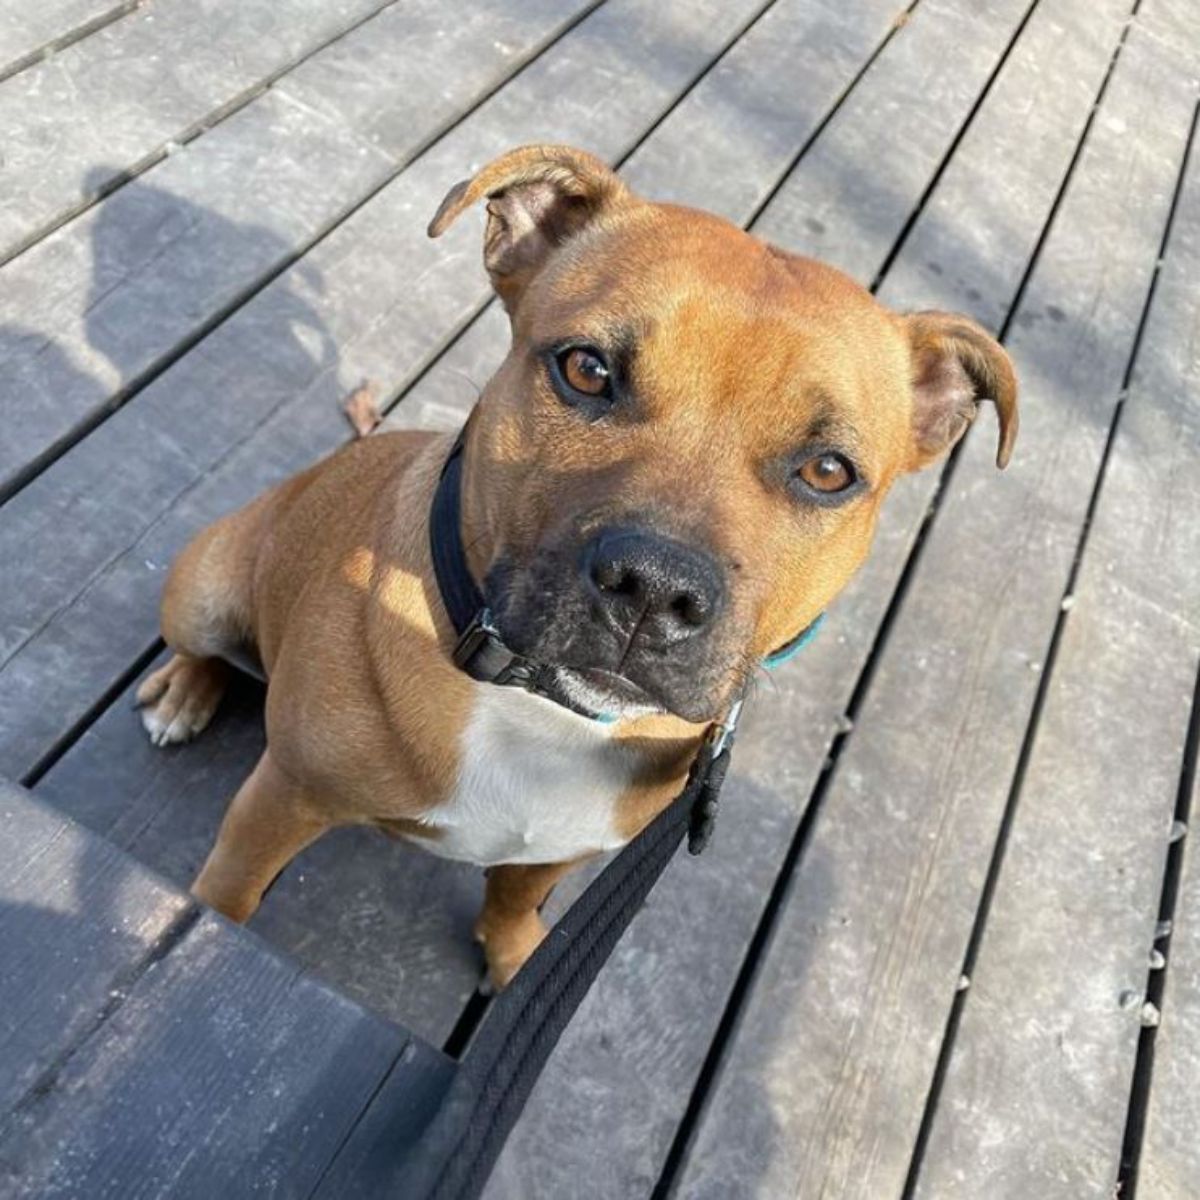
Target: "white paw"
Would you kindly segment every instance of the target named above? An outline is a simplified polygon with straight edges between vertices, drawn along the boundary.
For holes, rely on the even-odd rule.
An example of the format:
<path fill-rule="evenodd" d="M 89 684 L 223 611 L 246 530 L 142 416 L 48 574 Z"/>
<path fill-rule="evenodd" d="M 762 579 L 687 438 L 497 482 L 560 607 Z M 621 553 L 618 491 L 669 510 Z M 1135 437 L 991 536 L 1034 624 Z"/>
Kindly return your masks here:
<path fill-rule="evenodd" d="M 135 703 L 141 710 L 142 722 L 153 744 L 163 746 L 187 742 L 203 730 L 213 717 L 224 689 L 227 669 L 223 664 L 208 660 L 197 660 L 177 655 L 164 666 L 147 677 L 137 689 Z"/>
<path fill-rule="evenodd" d="M 154 745 L 163 746 L 188 742 L 200 732 L 206 721 L 197 722 L 189 718 L 187 713 L 181 711 L 168 718 L 161 717 L 156 708 L 146 708 L 141 711 L 142 723 Z"/>

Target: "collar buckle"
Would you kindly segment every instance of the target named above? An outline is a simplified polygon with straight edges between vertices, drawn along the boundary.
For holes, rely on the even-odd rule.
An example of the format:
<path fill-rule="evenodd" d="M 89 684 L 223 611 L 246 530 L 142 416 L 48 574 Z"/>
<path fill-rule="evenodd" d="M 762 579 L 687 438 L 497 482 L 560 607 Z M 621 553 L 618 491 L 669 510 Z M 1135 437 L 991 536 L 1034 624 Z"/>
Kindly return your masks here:
<path fill-rule="evenodd" d="M 533 680 L 534 670 L 529 662 L 506 646 L 494 622 L 490 609 L 483 607 L 473 617 L 458 639 L 452 654 L 455 665 L 474 680 L 501 685 L 530 686 Z"/>

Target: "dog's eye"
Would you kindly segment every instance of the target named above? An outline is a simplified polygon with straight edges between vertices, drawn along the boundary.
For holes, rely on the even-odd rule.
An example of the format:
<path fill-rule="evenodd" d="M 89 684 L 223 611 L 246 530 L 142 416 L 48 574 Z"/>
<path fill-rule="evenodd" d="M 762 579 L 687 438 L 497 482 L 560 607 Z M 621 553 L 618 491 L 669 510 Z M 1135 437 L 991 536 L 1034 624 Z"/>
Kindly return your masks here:
<path fill-rule="evenodd" d="M 839 454 L 826 452 L 812 456 L 800 465 L 797 471 L 799 478 L 811 489 L 825 495 L 830 495 L 842 492 L 852 486 L 856 478 L 854 470 L 850 463 Z"/>
<path fill-rule="evenodd" d="M 560 352 L 555 359 L 562 378 L 569 389 L 586 397 L 607 397 L 611 395 L 612 383 L 610 371 L 604 359 L 594 350 L 577 347 Z"/>

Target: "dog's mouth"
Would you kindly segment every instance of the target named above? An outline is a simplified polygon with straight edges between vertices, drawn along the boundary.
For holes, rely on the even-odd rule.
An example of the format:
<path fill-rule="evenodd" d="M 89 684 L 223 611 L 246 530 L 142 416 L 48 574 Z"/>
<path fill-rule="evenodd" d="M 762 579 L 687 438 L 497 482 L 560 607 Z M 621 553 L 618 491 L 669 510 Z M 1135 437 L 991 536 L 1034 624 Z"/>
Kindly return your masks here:
<path fill-rule="evenodd" d="M 585 708 L 600 715 L 625 716 L 645 715 L 664 711 L 665 706 L 645 689 L 623 675 L 605 669 L 556 666 L 552 668 L 553 685 L 572 706 Z"/>
<path fill-rule="evenodd" d="M 657 689 L 653 683 L 643 684 L 621 673 L 603 668 L 568 665 L 543 659 L 543 673 L 539 676 L 538 689 L 543 695 L 575 711 L 605 720 L 622 720 L 654 715 L 672 715 L 695 724 L 716 719 L 722 709 L 710 695 L 687 693 L 680 695 L 668 688 Z"/>

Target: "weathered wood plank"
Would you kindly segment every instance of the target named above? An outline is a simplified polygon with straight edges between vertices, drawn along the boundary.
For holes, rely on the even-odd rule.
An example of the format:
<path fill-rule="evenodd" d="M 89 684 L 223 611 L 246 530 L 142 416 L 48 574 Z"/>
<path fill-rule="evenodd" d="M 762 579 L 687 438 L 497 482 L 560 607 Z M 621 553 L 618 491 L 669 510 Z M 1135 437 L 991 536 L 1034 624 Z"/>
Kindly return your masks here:
<path fill-rule="evenodd" d="M 1045 653 L 1154 263 L 1191 115 L 1192 87 L 1176 11 L 1148 2 L 1120 62 L 1029 286 L 1011 342 L 1028 397 L 1020 449 L 1010 476 L 995 476 L 991 430 L 972 435 L 964 451 L 811 835 L 681 1178 L 681 1195 L 827 1195 L 874 1197 L 901 1193 L 981 889 L 1037 684 L 1035 665 Z M 1026 35 L 1044 35 L 1042 71 L 1059 61 L 1060 37 L 1093 47 L 1092 87 L 1103 72 L 1108 48 L 1096 40 L 1093 6 L 1038 7 Z M 994 247 L 1008 236 L 985 187 L 978 215 Z M 929 303 L 931 281 L 966 287 L 968 264 L 956 262 L 954 271 L 922 280 L 914 301 Z M 917 229 L 903 255 L 926 254 L 926 235 Z M 1130 142 L 1123 130 L 1152 126 L 1155 134 Z M 1061 105 L 1048 104 L 1060 122 L 1079 130 Z M 1002 315 L 1005 298 L 989 295 L 985 306 Z M 1078 60 L 1064 78 L 1074 90 L 1081 73 Z M 1130 187 L 1142 198 L 1136 210 L 1125 202 Z"/>
<path fill-rule="evenodd" d="M 1200 868 L 1195 840 L 1185 844 L 1181 883 L 1176 903 L 1163 1000 L 1161 1023 L 1156 1036 L 1154 1065 L 1141 1158 L 1138 1193 L 1145 1200 L 1189 1200 L 1200 1193 L 1200 1143 L 1194 1133 L 1200 1125 L 1200 1096 L 1195 1085 L 1200 1071 Z M 1200 814 L 1200 787 L 1193 787 L 1190 803 L 1191 828 Z"/>
<path fill-rule="evenodd" d="M 67 45 L 130 12 L 137 6 L 138 0 L 46 0 L 33 6 L 24 0 L 0 0 L 0 81 L 59 48 Z"/>
<path fill-rule="evenodd" d="M 486 294 L 478 274 L 464 270 L 463 258 L 478 262 L 478 227 L 466 231 L 443 271 L 440 250 L 424 238 L 424 223 L 448 185 L 498 146 L 527 139 L 584 141 L 617 158 L 749 16 L 752 6 L 719 6 L 701 41 L 690 35 L 664 60 L 658 48 L 686 26 L 694 8 L 682 2 L 672 6 L 645 3 L 605 6 L 495 98 L 515 94 L 471 136 L 477 140 L 428 170 L 424 159 L 413 167 L 418 194 L 393 203 L 403 211 L 377 217 L 370 230 L 336 247 L 348 279 L 331 301 L 341 321 L 338 343 L 371 359 L 376 379 L 403 370 L 451 323 L 455 304 L 470 312 Z M 481 887 L 477 872 L 435 860 L 359 831 L 318 843 L 281 879 L 256 920 L 257 926 L 354 995 L 365 998 L 437 1042 L 447 1035 L 478 978 L 478 961 L 468 932 Z M 236 747 L 225 737 L 202 740 L 177 756 L 151 751 L 136 720 L 119 704 L 42 781 L 43 792 L 80 816 L 128 831 L 132 851 L 179 880 L 188 879 L 206 852 L 225 801 L 252 765 L 258 733 L 239 727 Z M 152 636 L 160 577 L 146 566 L 166 563 L 172 550 L 198 525 L 347 437 L 336 378 L 320 378 L 318 392 L 278 413 L 179 505 L 125 565 L 119 623 L 110 592 L 95 611 L 114 637 L 128 623 L 141 620 L 137 641 Z M 591 111 L 589 84 L 600 85 L 619 69 L 634 80 L 600 126 Z M 389 267 L 379 276 L 380 298 L 362 279 L 363 272 L 407 260 L 415 274 L 427 269 L 444 290 L 421 296 Z M 89 780 L 117 776 L 133 800 L 121 813 L 97 810 Z M 142 401 L 140 397 L 67 456 L 84 451 Z M 367 296 L 385 299 L 395 325 L 384 325 Z M 459 136 L 495 105 L 491 101 L 450 136 Z M 644 59 L 629 56 L 632 44 L 647 46 Z M 559 98 L 566 79 L 577 99 Z M 258 339 L 279 326 L 256 326 Z M 8 506 L 20 505 L 41 479 Z M 114 656 L 109 669 L 119 670 L 125 660 Z"/>
<path fill-rule="evenodd" d="M 0 441 L 0 497 L 50 454 L 60 451 L 188 340 L 194 338 L 391 177 L 428 142 L 546 46 L 594 0 L 541 0 L 476 6 L 449 23 L 436 0 L 390 6 L 296 68 L 246 107 L 0 269 L 0 364 L 7 394 L 22 412 Z"/>
<path fill-rule="evenodd" d="M 1200 487 L 1194 465 L 1200 460 L 1200 301 L 1194 285 L 1200 262 L 1200 156 L 1193 154 L 1129 395 L 1125 401 L 1028 766 L 921 1172 L 918 1196 L 952 1200 L 1002 1186 L 1016 1195 L 1057 1194 L 1106 1200 L 1114 1194 L 1138 1038 L 1139 1019 L 1200 652 Z M 1178 137 L 1162 137 L 1185 114 L 1165 89 L 1195 63 L 1158 63 L 1144 75 L 1144 116 L 1127 124 L 1142 129 L 1141 155 L 1178 153 Z M 1057 408 L 1073 408 L 1070 437 L 1076 437 L 1092 392 L 1085 377 L 1077 388 L 1048 396 Z M 1041 473 L 1075 478 L 1070 452 L 1055 447 L 1042 455 Z M 1121 228 L 1104 237 L 1111 272 L 1114 242 L 1129 235 Z M 1067 319 L 1098 321 L 1090 304 Z M 1159 28 L 1165 40 L 1184 35 L 1180 24 Z M 1176 1196 L 1197 1195 L 1199 1173 Z M 1161 6 L 1146 4 L 1141 13 L 1150 22 Z M 1145 132 L 1151 113 L 1157 113 L 1153 139 Z M 1196 1045 L 1182 1052 L 1194 1070 Z M 1125 177 L 1144 199 L 1148 189 Z M 1175 1168 L 1166 1165 L 1164 1190 Z M 1173 1099 L 1164 1092 L 1160 1114 Z"/>
<path fill-rule="evenodd" d="M 307 55 L 384 6 L 390 0 L 334 0 L 316 7 L 304 0 L 274 0 L 270 3 L 228 5 L 216 0 L 159 0 L 0 84 L 0 126 L 6 136 L 0 179 L 7 200 L 0 210 L 0 262 L 11 257 L 78 210 L 125 173 L 135 173 L 164 153 L 168 143 L 186 141 Z"/>
<path fill-rule="evenodd" d="M 770 887 L 825 756 L 930 494 L 912 488 L 892 509 L 860 582 L 836 605 L 827 628 L 793 668 L 780 673 L 749 712 L 716 844 L 703 861 L 678 861 L 658 887 L 643 918 L 635 922 L 556 1052 L 493 1176 L 490 1195 L 521 1195 L 544 1183 L 544 1172 L 563 1163 L 560 1187 L 585 1168 L 596 1195 L 640 1194 L 656 1176 Z M 1042 95 L 1058 114 L 1057 127 L 1040 126 L 1015 177 L 1005 237 L 995 237 L 977 273 L 997 289 L 1000 304 L 1010 304 L 1071 156 L 1122 23 L 1121 8 L 1079 4 L 1031 22 L 961 147 L 964 159 L 951 165 L 939 185 L 957 188 L 962 198 L 956 220 L 997 225 L 987 197 L 976 206 L 958 179 L 988 180 L 1010 160 L 1015 134 L 1005 132 L 1006 115 L 1064 52 L 1064 16 L 1083 22 L 1106 19 L 1109 43 L 1071 67 L 1091 83 L 1092 94 L 1081 88 L 1075 74 L 1054 75 L 1055 89 Z M 946 280 L 939 289 L 906 294 L 889 276 L 882 295 L 892 305 L 971 308 L 970 283 Z M 803 866 L 813 890 L 829 898 L 841 892 L 840 882 L 822 859 L 810 859 Z M 824 236 L 833 245 L 852 245 L 858 219 L 850 191 L 841 213 L 844 229 L 832 224 Z M 712 1194 L 742 1195 L 751 1189 L 758 1167 L 723 1180 Z M 742 1146 L 749 1119 L 713 1130 L 714 1140 Z M 761 1163 L 775 1152 L 765 1130 L 745 1155 Z M 743 1104 L 748 1114 L 764 1116 L 762 1093 Z M 908 249 L 897 262 L 897 278 L 904 279 Z M 916 95 L 909 120 L 925 115 Z M 610 1115 L 602 1098 L 620 1095 Z M 897 141 L 903 145 L 905 125 L 897 123 Z M 692 1196 L 690 1177 L 678 1194 Z M 907 215 L 900 207 L 896 231 Z M 621 1118 L 636 1110 L 637 1122 Z M 904 33 L 915 32 L 916 16 Z"/>
<path fill-rule="evenodd" d="M 374 1019 L 274 955 L 258 940 L 207 914 L 163 961 L 150 967 L 107 1021 L 7 1123 L 0 1134 L 6 1197 L 85 1196 L 91 1200 L 164 1196 L 207 1200 L 216 1195 L 309 1195 L 407 1040 L 403 1031 Z"/>
<path fill-rule="evenodd" d="M 91 1031 L 124 987 L 134 978 L 161 939 L 191 907 L 186 896 L 169 888 L 106 842 L 59 815 L 22 790 L 0 780 L 0 944 L 4 964 L 0 974 L 0 1117 L 32 1089 L 61 1054 Z"/>
<path fill-rule="evenodd" d="M 365 1114 L 357 1124 L 313 1195 L 314 1200 L 344 1200 L 357 1197 L 378 1197 L 393 1194 L 398 1163 L 404 1162 L 405 1146 L 420 1136 L 450 1082 L 453 1068 L 445 1055 L 415 1038 L 408 1043 Z"/>

